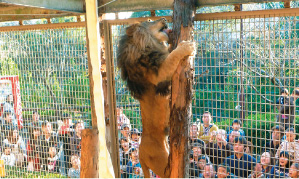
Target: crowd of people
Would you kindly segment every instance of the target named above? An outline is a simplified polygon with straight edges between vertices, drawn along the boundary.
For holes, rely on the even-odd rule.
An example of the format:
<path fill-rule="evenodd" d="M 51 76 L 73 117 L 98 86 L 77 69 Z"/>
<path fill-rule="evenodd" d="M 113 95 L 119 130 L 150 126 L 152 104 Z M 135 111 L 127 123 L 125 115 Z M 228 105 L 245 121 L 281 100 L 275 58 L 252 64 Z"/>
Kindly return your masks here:
<path fill-rule="evenodd" d="M 253 144 L 249 139 L 253 136 L 247 136 L 242 128 L 242 122 L 237 119 L 234 120 L 228 130 L 220 129 L 213 122 L 211 113 L 207 111 L 203 113 L 201 123 L 192 123 L 189 128 L 189 145 L 190 149 L 189 164 L 189 177 L 192 178 L 299 178 L 299 140 L 295 140 L 297 132 L 294 127 L 295 111 L 295 103 L 299 96 L 299 88 L 296 88 L 290 96 L 287 89 L 281 90 L 281 95 L 277 101 L 278 111 L 276 122 L 273 123 L 272 128 L 266 130 L 271 130 L 271 138 L 265 139 L 266 142 L 259 146 L 255 146 L 259 152 L 255 152 Z M 126 178 L 139 178 L 143 176 L 142 170 L 138 158 L 138 149 L 142 132 L 135 128 L 131 128 L 130 120 L 124 114 L 121 108 L 117 108 L 119 132 L 121 177 Z M 152 177 L 158 177 L 158 176 L 151 172 Z"/>
<path fill-rule="evenodd" d="M 79 178 L 80 176 L 81 137 L 81 133 L 84 128 L 84 122 L 80 120 L 73 121 L 72 116 L 66 113 L 61 116 L 61 119 L 56 122 L 57 129 L 53 129 L 53 123 L 44 120 L 40 120 L 40 114 L 36 111 L 32 112 L 32 119 L 30 119 L 22 126 L 18 125 L 13 108 L 12 95 L 8 95 L 4 104 L 2 104 L 2 112 L 0 118 L 0 125 L 1 159 L 3 163 L 1 167 L 0 163 L 0 169 L 4 165 L 8 166 L 21 168 L 28 172 L 37 171 L 43 171 L 65 175 L 72 178 Z"/>

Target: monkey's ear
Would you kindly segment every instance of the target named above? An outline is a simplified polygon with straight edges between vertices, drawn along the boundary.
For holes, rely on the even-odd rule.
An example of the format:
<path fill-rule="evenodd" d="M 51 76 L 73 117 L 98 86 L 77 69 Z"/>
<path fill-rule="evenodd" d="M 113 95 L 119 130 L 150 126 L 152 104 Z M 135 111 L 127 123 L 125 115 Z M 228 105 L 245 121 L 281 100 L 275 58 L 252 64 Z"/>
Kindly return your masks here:
<path fill-rule="evenodd" d="M 138 28 L 141 26 L 139 25 L 141 24 L 137 23 L 132 25 L 128 27 L 127 26 L 126 33 L 128 36 L 133 36 L 133 33 L 138 30 Z"/>

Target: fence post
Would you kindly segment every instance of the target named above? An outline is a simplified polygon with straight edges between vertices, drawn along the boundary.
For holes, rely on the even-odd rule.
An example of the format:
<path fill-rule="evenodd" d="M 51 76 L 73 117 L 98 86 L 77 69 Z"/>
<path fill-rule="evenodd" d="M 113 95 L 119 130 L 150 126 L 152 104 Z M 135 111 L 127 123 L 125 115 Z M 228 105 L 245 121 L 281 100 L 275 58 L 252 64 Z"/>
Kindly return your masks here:
<path fill-rule="evenodd" d="M 97 0 L 86 0 L 86 13 L 87 41 L 88 65 L 89 72 L 90 86 L 91 109 L 92 123 L 92 129 L 90 130 L 83 131 L 82 140 L 81 171 L 80 178 L 113 178 L 114 176 L 113 168 L 108 150 L 107 149 L 105 135 L 105 125 L 104 104 L 104 100 L 102 86 L 101 66 L 100 49 L 100 37 Z"/>
<path fill-rule="evenodd" d="M 188 176 L 188 123 L 191 117 L 191 111 L 192 113 L 191 104 L 192 94 L 193 72 L 192 68 L 193 66 L 193 58 L 189 57 L 182 62 L 178 67 L 172 79 L 172 90 L 171 105 L 170 128 L 170 155 L 169 159 L 170 175 L 171 178 L 184 178 Z M 173 23 L 173 46 L 176 47 L 179 42 L 183 40 L 192 40 L 193 22 L 195 11 L 195 0 L 174 0 Z"/>

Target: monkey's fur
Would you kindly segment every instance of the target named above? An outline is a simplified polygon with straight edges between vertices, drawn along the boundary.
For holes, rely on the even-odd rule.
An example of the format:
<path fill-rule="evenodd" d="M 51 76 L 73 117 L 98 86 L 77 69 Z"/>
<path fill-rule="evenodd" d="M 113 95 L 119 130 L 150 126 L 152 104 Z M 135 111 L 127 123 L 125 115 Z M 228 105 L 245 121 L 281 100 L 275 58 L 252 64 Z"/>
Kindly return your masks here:
<path fill-rule="evenodd" d="M 169 39 L 167 31 L 166 19 L 163 18 L 158 20 L 134 24 L 128 27 L 125 35 L 123 35 L 119 43 L 118 57 L 117 60 L 121 73 L 122 79 L 127 82 L 128 88 L 133 96 L 140 101 L 141 113 L 143 129 L 140 147 L 139 159 L 144 173 L 145 178 L 150 178 L 150 174 L 149 169 L 161 177 L 169 177 L 170 173 L 169 169 L 167 168 L 169 152 L 168 145 L 166 138 L 168 134 L 170 111 L 169 103 L 170 91 L 170 81 L 179 63 L 185 56 L 192 55 L 195 48 L 195 43 L 184 41 L 180 43 L 176 49 L 169 53 L 166 43 Z"/>

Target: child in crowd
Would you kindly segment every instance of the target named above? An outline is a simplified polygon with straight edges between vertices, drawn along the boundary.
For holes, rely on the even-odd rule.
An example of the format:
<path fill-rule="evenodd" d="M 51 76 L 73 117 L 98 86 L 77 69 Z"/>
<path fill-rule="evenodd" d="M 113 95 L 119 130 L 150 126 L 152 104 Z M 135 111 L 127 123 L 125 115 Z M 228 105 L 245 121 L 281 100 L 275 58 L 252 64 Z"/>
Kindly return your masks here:
<path fill-rule="evenodd" d="M 138 129 L 135 128 L 131 130 L 131 144 L 133 148 L 139 148 L 140 142 L 140 133 Z"/>
<path fill-rule="evenodd" d="M 230 169 L 228 165 L 224 164 L 219 164 L 218 167 L 217 174 L 217 178 L 237 178 L 234 174 L 230 173 Z"/>
<path fill-rule="evenodd" d="M 293 163 L 290 168 L 289 171 L 289 176 L 292 178 L 299 178 L 299 163 Z"/>
<path fill-rule="evenodd" d="M 197 166 L 199 170 L 198 178 L 199 176 L 199 178 L 203 178 L 203 173 L 205 165 L 210 162 L 208 157 L 206 156 L 202 156 L 198 159 Z"/>
<path fill-rule="evenodd" d="M 120 151 L 120 164 L 121 174 L 121 178 L 128 178 L 128 173 L 126 172 L 127 164 L 129 161 L 129 150 L 131 147 L 131 146 L 130 142 L 127 140 L 128 139 L 123 137 L 123 138 L 120 139 L 120 146 L 121 144 L 120 148 L 119 153 Z"/>
<path fill-rule="evenodd" d="M 50 146 L 52 147 L 49 147 L 49 153 L 48 153 L 49 155 L 47 159 L 48 164 L 47 162 L 47 168 L 49 172 L 59 173 L 59 165 L 60 167 L 59 156 L 57 155 L 57 151 L 55 147 L 54 146 Z"/>
<path fill-rule="evenodd" d="M 129 174 L 129 178 L 140 178 L 143 174 L 141 167 L 141 165 L 139 161 L 139 157 L 138 155 L 139 153 L 138 148 L 131 148 L 129 152 L 130 158 L 130 160 L 127 165 L 127 173 Z"/>
<path fill-rule="evenodd" d="M 237 119 L 235 119 L 232 124 L 232 128 L 229 132 L 227 136 L 227 142 L 229 142 L 229 136 L 233 131 L 237 131 L 241 134 L 239 135 L 245 137 L 245 132 L 241 129 L 241 125 L 242 125 L 241 121 Z"/>
<path fill-rule="evenodd" d="M 286 140 L 283 141 L 280 145 L 275 156 L 277 158 L 281 151 L 287 151 L 289 153 L 291 160 L 299 161 L 299 143 L 295 141 L 296 133 L 294 128 L 288 128 L 286 131 Z"/>
<path fill-rule="evenodd" d="M 41 134 L 40 128 L 36 127 L 31 127 L 29 130 L 29 137 L 30 137 L 27 141 L 27 147 L 26 145 L 27 153 L 27 159 L 28 163 L 27 170 L 30 171 L 39 171 L 41 166 L 40 158 L 41 156 L 41 148 L 40 144 L 41 144 L 40 138 L 40 134 Z"/>
<path fill-rule="evenodd" d="M 266 152 L 262 153 L 260 161 L 261 161 L 262 169 L 262 171 L 265 177 L 268 178 L 269 178 L 270 173 L 271 169 L 271 167 L 272 167 L 274 163 L 273 159 L 271 159 L 271 154 L 269 152 Z"/>
<path fill-rule="evenodd" d="M 121 138 L 126 138 L 130 143 L 131 140 L 130 135 L 131 125 L 129 124 L 124 123 L 126 124 L 122 124 L 121 129 Z"/>
<path fill-rule="evenodd" d="M 19 145 L 17 149 L 18 150 L 14 149 L 15 151 L 16 152 L 12 152 L 15 156 L 15 166 L 20 167 L 26 166 L 27 163 L 26 158 L 27 160 L 27 155 L 23 153 L 23 151 Z"/>
<path fill-rule="evenodd" d="M 203 178 L 217 178 L 216 173 L 214 167 L 211 163 L 207 163 L 204 167 Z"/>
<path fill-rule="evenodd" d="M 80 178 L 80 160 L 79 156 L 75 155 L 74 154 L 71 158 L 71 162 L 72 166 L 69 170 L 68 173 L 68 177 L 71 178 Z"/>
<path fill-rule="evenodd" d="M 252 173 L 247 177 L 250 178 L 266 178 L 263 172 L 262 171 L 263 169 L 261 164 L 259 163 L 257 163 L 253 168 L 253 169 Z"/>
<path fill-rule="evenodd" d="M 16 161 L 15 156 L 11 151 L 11 147 L 9 145 L 5 144 L 4 148 L 5 148 L 4 152 L 1 157 L 2 160 L 4 160 L 4 165 L 14 166 L 15 164 L 15 159 Z"/>
<path fill-rule="evenodd" d="M 290 162 L 291 164 L 289 153 L 286 151 L 281 151 L 279 154 L 279 156 L 278 165 L 273 166 L 270 173 L 270 178 L 288 178 L 289 176 L 289 172 Z"/>

